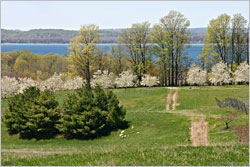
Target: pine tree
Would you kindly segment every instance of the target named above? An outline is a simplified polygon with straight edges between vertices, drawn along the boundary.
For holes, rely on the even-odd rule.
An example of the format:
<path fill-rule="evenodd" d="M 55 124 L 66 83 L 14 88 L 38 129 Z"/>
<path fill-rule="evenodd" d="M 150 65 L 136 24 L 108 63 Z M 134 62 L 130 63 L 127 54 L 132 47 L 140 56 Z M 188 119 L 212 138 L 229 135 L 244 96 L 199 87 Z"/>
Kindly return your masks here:
<path fill-rule="evenodd" d="M 36 87 L 30 87 L 25 90 L 23 94 L 18 94 L 14 96 L 9 99 L 9 104 L 8 108 L 3 117 L 3 120 L 7 127 L 9 135 L 19 134 L 20 138 L 37 138 L 35 139 L 49 138 L 53 137 L 59 133 L 55 126 L 58 122 L 59 118 L 59 114 L 58 103 L 55 98 L 54 94 L 50 90 L 46 90 L 42 92 Z"/>
<path fill-rule="evenodd" d="M 121 126 L 124 121 L 125 114 L 126 112 L 124 108 L 119 106 L 119 102 L 116 96 L 110 91 L 106 94 L 100 86 L 96 86 L 93 90 L 85 87 L 78 89 L 73 93 L 68 95 L 67 99 L 64 102 L 61 120 L 60 121 L 61 124 L 57 126 L 59 130 L 63 133 L 66 138 L 79 138 L 84 139 L 91 138 L 105 134 L 118 127 Z"/>

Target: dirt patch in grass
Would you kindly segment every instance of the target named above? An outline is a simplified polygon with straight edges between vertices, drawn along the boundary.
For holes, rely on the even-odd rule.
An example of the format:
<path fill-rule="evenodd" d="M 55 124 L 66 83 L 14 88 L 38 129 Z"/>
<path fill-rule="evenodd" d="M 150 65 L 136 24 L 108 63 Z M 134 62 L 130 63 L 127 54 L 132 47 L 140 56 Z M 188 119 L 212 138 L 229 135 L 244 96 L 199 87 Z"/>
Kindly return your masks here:
<path fill-rule="evenodd" d="M 172 101 L 173 101 L 172 108 L 172 110 L 174 110 L 177 108 L 175 107 L 181 104 L 177 103 L 178 95 L 178 88 L 176 87 L 169 87 L 170 91 L 167 97 L 166 102 L 167 100 L 166 111 L 170 111 L 170 106 Z M 172 90 L 175 90 L 175 93 L 173 94 L 172 95 Z"/>
<path fill-rule="evenodd" d="M 173 96 L 173 103 L 174 101 L 172 108 L 172 110 L 175 110 L 176 106 L 179 106 L 181 104 L 177 103 L 178 95 L 178 91 L 176 88 L 176 91 L 174 95 Z"/>
<path fill-rule="evenodd" d="M 192 122 L 191 125 L 191 133 L 190 131 L 191 136 L 190 138 L 192 142 L 192 145 L 195 146 L 203 145 L 206 146 L 208 145 L 208 122 L 205 122 L 205 117 L 202 117 L 200 121 L 198 122 Z"/>
<path fill-rule="evenodd" d="M 170 106 L 172 99 L 172 94 L 171 89 L 167 97 L 167 102 L 166 111 L 169 111 L 170 110 Z"/>
<path fill-rule="evenodd" d="M 237 135 L 238 137 L 239 135 L 239 141 L 241 144 L 248 145 L 249 143 L 249 124 L 247 124 L 245 125 L 237 126 L 233 127 L 233 130 L 235 130 Z"/>

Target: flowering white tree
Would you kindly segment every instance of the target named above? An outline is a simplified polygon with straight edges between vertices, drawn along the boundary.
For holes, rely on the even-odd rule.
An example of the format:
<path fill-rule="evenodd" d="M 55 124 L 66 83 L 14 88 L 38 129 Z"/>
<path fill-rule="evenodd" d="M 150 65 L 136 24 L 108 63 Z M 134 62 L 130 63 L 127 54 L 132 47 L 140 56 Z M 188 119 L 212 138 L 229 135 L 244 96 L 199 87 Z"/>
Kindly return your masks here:
<path fill-rule="evenodd" d="M 63 83 L 63 90 L 72 90 L 77 89 L 83 87 L 81 86 L 87 82 L 80 77 L 78 76 L 72 79 L 69 79 Z"/>
<path fill-rule="evenodd" d="M 157 77 L 153 76 L 152 76 L 145 74 L 142 78 L 141 85 L 146 86 L 147 86 L 151 87 L 159 84 L 160 83 Z"/>
<path fill-rule="evenodd" d="M 10 95 L 18 93 L 19 88 L 19 84 L 17 79 L 13 77 L 11 77 L 5 76 L 1 78 L 1 97 L 5 98 Z"/>
<path fill-rule="evenodd" d="M 18 78 L 19 82 L 18 80 L 19 84 L 18 94 L 19 93 L 23 93 L 24 90 L 29 87 L 33 86 L 37 86 L 39 84 L 37 82 L 30 78 Z"/>
<path fill-rule="evenodd" d="M 133 73 L 131 70 L 127 70 L 129 71 L 124 71 L 118 75 L 120 76 L 116 78 L 115 83 L 117 87 L 122 88 L 132 87 L 135 86 L 135 81 L 137 77 Z"/>
<path fill-rule="evenodd" d="M 192 65 L 187 74 L 187 82 L 192 85 L 196 84 L 199 85 L 205 85 L 207 76 L 207 71 L 203 70 L 201 70 L 201 68 L 195 64 L 192 64 Z"/>
<path fill-rule="evenodd" d="M 61 74 L 54 73 L 54 75 L 46 80 L 45 81 L 41 81 L 38 86 L 41 91 L 42 89 L 42 91 L 46 89 L 47 87 L 47 89 L 51 89 L 54 92 L 58 90 L 62 90 L 63 88 L 63 83 L 62 79 Z"/>
<path fill-rule="evenodd" d="M 235 72 L 233 74 L 234 76 L 233 81 L 237 83 L 243 82 L 244 83 L 250 82 L 249 81 L 249 64 L 248 66 L 247 62 L 242 62 L 237 68 Z"/>
<path fill-rule="evenodd" d="M 210 74 L 209 80 L 212 84 L 217 85 L 219 82 L 219 85 L 226 84 L 230 83 L 232 80 L 232 78 L 230 76 L 231 71 L 228 69 L 226 64 L 222 62 L 219 63 L 217 63 L 214 67 L 213 65 L 212 70 Z"/>
<path fill-rule="evenodd" d="M 105 89 L 108 88 L 114 88 L 115 85 L 115 81 L 116 77 L 113 72 L 109 73 L 107 72 L 109 71 L 103 71 L 99 70 L 94 73 L 93 78 L 91 81 L 91 85 L 92 87 L 98 85 Z"/>

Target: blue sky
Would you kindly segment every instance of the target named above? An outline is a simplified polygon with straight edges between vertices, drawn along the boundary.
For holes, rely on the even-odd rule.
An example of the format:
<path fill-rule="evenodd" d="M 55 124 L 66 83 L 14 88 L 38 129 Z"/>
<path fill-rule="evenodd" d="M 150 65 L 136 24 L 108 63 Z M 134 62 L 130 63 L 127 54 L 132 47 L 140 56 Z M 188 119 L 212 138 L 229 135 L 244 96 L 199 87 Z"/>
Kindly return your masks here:
<path fill-rule="evenodd" d="M 190 27 L 206 27 L 210 20 L 215 18 L 219 15 L 225 13 L 229 14 L 231 16 L 236 13 L 241 13 L 249 21 L 249 1 L 174 1 L 139 1 L 135 2 L 127 1 L 122 1 L 118 2 L 110 1 L 103 2 L 97 1 L 92 2 L 88 1 L 56 1 L 52 2 L 26 1 L 1 1 L 1 28 L 8 29 L 15 29 L 26 30 L 38 28 L 45 28 L 77 30 L 81 25 L 88 24 L 97 24 L 101 29 L 110 28 L 125 28 L 129 27 L 134 23 L 148 21 L 152 24 L 158 23 L 160 18 L 168 14 L 169 10 L 175 10 L 182 13 L 189 19 L 191 23 Z"/>

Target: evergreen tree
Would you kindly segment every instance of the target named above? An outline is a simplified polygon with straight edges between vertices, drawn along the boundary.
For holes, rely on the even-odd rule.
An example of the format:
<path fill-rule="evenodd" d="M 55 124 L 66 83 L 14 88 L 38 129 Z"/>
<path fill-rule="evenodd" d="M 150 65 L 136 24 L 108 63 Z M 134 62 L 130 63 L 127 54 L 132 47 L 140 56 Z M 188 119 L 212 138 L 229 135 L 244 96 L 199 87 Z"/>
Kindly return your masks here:
<path fill-rule="evenodd" d="M 121 106 L 119 106 L 119 102 L 116 96 L 110 91 L 106 93 L 104 91 L 100 86 L 96 86 L 93 90 L 85 87 L 78 89 L 73 93 L 68 95 L 67 99 L 64 102 L 62 116 L 60 122 L 61 124 L 57 126 L 59 130 L 63 133 L 66 138 L 80 138 L 85 139 L 103 135 L 107 133 L 116 128 L 120 127 L 124 121 L 125 113 L 126 113 L 125 109 Z"/>
<path fill-rule="evenodd" d="M 35 87 L 30 87 L 25 90 L 23 94 L 18 94 L 9 99 L 9 104 L 8 109 L 3 116 L 3 120 L 7 127 L 9 135 L 15 134 L 19 134 L 21 138 L 37 138 L 35 139 L 49 138 L 53 137 L 59 133 L 55 126 L 58 122 L 59 118 L 59 114 L 58 103 L 55 99 L 54 93 L 49 90 L 46 90 L 42 92 Z"/>

